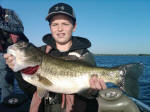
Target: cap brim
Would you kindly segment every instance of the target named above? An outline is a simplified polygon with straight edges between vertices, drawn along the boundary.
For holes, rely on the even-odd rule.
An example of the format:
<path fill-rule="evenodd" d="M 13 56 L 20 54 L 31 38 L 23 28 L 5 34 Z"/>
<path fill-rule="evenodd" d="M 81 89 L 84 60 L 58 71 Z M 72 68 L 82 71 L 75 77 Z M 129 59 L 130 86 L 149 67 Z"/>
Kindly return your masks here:
<path fill-rule="evenodd" d="M 77 20 L 73 17 L 73 16 L 68 13 L 60 11 L 58 12 L 49 13 L 47 17 L 45 19 L 48 21 L 54 16 L 58 14 L 62 14 L 66 15 L 70 17 L 75 21 Z"/>

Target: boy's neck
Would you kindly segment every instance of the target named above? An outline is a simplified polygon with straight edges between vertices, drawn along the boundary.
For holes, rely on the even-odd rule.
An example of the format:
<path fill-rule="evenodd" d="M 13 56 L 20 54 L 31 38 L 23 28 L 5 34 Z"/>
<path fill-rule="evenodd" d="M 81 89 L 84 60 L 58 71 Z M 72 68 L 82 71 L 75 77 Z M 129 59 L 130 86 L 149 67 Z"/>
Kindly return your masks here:
<path fill-rule="evenodd" d="M 67 42 L 69 43 L 64 44 L 60 44 L 56 43 L 56 45 L 57 49 L 61 52 L 65 52 L 69 50 L 70 49 L 72 45 L 72 41 Z"/>

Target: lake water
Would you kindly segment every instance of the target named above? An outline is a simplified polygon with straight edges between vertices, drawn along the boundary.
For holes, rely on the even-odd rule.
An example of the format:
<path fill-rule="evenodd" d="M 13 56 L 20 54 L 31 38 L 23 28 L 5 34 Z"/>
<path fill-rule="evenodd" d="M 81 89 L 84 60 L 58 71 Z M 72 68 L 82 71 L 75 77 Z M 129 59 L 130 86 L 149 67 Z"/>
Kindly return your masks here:
<path fill-rule="evenodd" d="M 101 66 L 106 67 L 106 66 L 111 67 L 123 64 L 133 63 L 137 62 L 145 64 L 144 65 L 144 70 L 143 74 L 140 78 L 139 80 L 140 90 L 139 100 L 146 104 L 150 106 L 150 56 L 95 56 L 96 61 L 97 65 L 97 66 Z"/>

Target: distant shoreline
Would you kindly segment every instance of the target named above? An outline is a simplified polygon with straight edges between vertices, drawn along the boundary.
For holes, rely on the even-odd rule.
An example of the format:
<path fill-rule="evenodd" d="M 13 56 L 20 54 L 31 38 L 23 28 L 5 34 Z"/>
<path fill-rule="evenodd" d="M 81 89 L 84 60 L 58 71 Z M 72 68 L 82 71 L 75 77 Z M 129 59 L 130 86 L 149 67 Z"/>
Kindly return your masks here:
<path fill-rule="evenodd" d="M 93 54 L 96 56 L 150 56 L 150 54 Z"/>

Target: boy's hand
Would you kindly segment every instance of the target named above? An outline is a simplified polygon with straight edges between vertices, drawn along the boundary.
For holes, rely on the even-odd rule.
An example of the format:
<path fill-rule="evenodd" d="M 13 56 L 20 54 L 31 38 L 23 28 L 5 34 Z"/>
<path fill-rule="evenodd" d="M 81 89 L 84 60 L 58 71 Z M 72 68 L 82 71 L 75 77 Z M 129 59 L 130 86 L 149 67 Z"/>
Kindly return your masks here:
<path fill-rule="evenodd" d="M 103 79 L 98 78 L 95 74 L 94 76 L 91 77 L 90 82 L 90 87 L 93 89 L 98 90 L 102 90 L 107 88 L 107 87 Z"/>
<path fill-rule="evenodd" d="M 6 63 L 9 67 L 10 68 L 13 70 L 14 69 L 15 61 L 15 57 L 12 55 L 7 53 L 3 55 L 5 56 L 4 57 L 6 61 Z"/>

